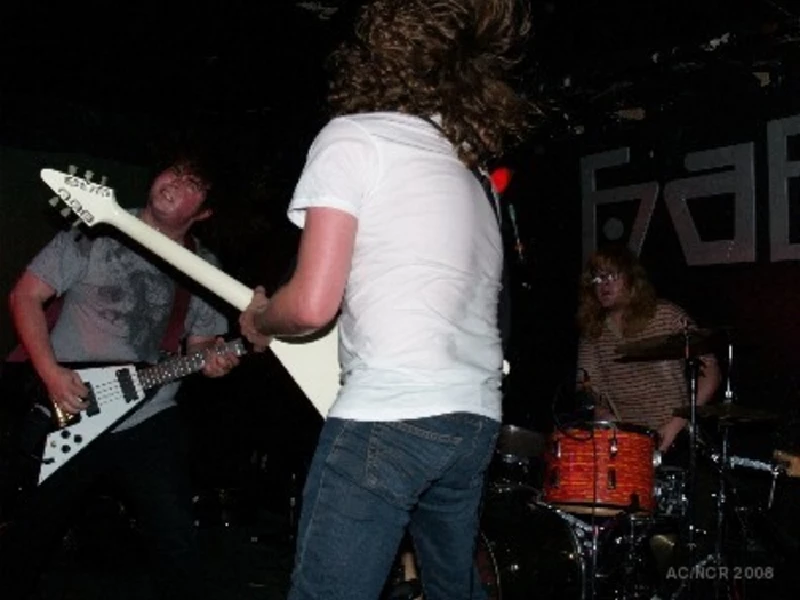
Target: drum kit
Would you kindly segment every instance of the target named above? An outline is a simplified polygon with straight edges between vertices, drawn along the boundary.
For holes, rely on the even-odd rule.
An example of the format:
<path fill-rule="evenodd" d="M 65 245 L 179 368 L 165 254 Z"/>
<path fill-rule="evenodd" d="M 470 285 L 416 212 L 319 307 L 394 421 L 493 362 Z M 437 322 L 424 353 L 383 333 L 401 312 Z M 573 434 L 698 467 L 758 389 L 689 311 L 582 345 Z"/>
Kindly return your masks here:
<path fill-rule="evenodd" d="M 560 425 L 550 436 L 512 425 L 503 426 L 489 477 L 478 547 L 478 561 L 484 585 L 490 600 L 542 599 L 589 600 L 594 599 L 743 598 L 745 585 L 770 583 L 776 578 L 780 552 L 760 551 L 769 546 L 755 524 L 772 502 L 776 482 L 779 476 L 797 476 L 800 459 L 785 454 L 775 461 L 763 461 L 729 454 L 728 430 L 755 422 L 768 422 L 778 417 L 771 413 L 734 404 L 730 378 L 734 347 L 728 340 L 728 378 L 722 403 L 698 407 L 696 393 L 699 357 L 709 352 L 718 333 L 707 330 L 688 330 L 681 334 L 648 339 L 618 347 L 621 361 L 685 359 L 689 383 L 690 404 L 674 414 L 688 419 L 688 460 L 680 465 L 662 464 L 655 431 L 622 422 L 576 419 Z M 734 468 L 767 473 L 772 482 L 765 507 L 740 499 Z M 696 506 L 710 503 L 710 518 L 698 518 Z M 706 472 L 708 489 L 697 490 L 698 476 Z M 716 437 L 705 435 L 716 424 Z M 750 597 L 768 597 L 755 592 Z"/>

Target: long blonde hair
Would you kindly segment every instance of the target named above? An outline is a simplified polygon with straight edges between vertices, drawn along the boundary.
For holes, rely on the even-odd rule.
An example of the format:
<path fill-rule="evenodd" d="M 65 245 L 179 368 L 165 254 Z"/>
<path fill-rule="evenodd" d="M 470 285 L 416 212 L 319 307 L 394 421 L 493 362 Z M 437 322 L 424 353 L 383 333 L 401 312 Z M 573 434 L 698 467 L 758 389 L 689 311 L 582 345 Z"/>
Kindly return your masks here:
<path fill-rule="evenodd" d="M 645 270 L 634 253 L 623 245 L 608 245 L 594 252 L 587 262 L 581 276 L 580 285 L 580 296 L 577 320 L 581 335 L 589 339 L 596 339 L 602 332 L 607 312 L 599 303 L 592 279 L 600 272 L 619 272 L 628 291 L 628 301 L 624 309 L 622 335 L 628 337 L 642 331 L 655 314 L 657 301 L 656 293 L 648 278 Z"/>

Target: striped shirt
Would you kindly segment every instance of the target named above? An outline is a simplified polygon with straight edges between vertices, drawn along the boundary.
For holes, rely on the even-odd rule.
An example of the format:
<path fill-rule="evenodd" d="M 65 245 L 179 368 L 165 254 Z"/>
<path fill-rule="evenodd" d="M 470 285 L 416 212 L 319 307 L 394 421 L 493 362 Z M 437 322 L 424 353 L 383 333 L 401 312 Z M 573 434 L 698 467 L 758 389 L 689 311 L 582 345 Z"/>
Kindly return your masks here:
<path fill-rule="evenodd" d="M 578 360 L 578 382 L 585 381 L 587 375 L 594 392 L 600 396 L 601 406 L 614 408 L 621 421 L 656 430 L 671 419 L 673 410 L 689 403 L 689 389 L 684 360 L 671 360 L 618 362 L 616 348 L 620 344 L 633 342 L 652 337 L 681 333 L 686 326 L 693 327 L 693 322 L 681 308 L 667 301 L 659 300 L 654 317 L 642 331 L 627 338 L 613 328 L 607 320 L 599 337 L 592 340 L 582 338 L 579 343 Z"/>

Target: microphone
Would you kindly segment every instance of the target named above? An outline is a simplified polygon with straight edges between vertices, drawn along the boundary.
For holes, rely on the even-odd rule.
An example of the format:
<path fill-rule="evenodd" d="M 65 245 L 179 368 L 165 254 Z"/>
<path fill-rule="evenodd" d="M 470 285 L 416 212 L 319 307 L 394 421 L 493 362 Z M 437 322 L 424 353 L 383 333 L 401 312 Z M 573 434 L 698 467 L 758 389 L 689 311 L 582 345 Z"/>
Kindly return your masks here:
<path fill-rule="evenodd" d="M 513 176 L 513 169 L 501 166 L 493 170 L 489 176 L 498 203 L 509 186 Z M 514 248 L 517 254 L 520 264 L 524 265 L 526 261 L 524 249 L 517 224 L 515 208 L 511 202 L 506 202 L 510 222 L 514 239 Z"/>
<path fill-rule="evenodd" d="M 507 211 L 509 215 L 514 241 L 514 247 L 520 264 L 525 265 L 527 261 L 526 260 L 524 245 L 522 243 L 516 218 L 516 212 L 514 206 L 511 202 L 507 202 Z"/>

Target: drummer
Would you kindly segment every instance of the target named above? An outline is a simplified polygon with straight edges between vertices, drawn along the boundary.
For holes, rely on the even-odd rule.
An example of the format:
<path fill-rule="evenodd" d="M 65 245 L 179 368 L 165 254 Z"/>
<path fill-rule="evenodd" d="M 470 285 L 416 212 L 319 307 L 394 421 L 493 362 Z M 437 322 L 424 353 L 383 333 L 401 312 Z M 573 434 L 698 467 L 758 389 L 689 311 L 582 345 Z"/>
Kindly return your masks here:
<path fill-rule="evenodd" d="M 672 303 L 657 297 L 644 269 L 634 254 L 624 246 L 602 247 L 591 256 L 581 276 L 578 321 L 581 336 L 578 353 L 578 386 L 595 398 L 595 418 L 599 420 L 615 420 L 646 427 L 658 432 L 660 451 L 665 452 L 672 448 L 677 436 L 684 429 L 687 420 L 673 416 L 673 410 L 689 404 L 689 389 L 682 348 L 663 348 L 661 352 L 654 352 L 650 360 L 621 361 L 617 347 L 622 344 L 683 333 L 694 328 L 694 323 L 684 310 Z M 720 383 L 719 366 L 713 354 L 700 354 L 697 384 L 697 404 L 702 405 L 712 398 Z M 690 356 L 708 350 L 690 347 Z"/>

